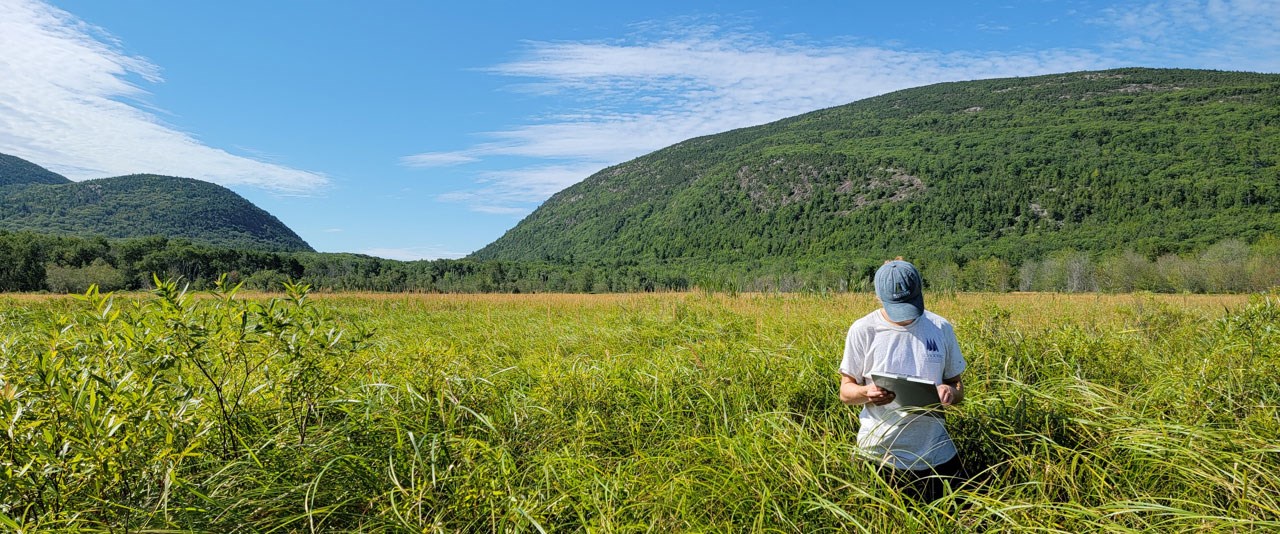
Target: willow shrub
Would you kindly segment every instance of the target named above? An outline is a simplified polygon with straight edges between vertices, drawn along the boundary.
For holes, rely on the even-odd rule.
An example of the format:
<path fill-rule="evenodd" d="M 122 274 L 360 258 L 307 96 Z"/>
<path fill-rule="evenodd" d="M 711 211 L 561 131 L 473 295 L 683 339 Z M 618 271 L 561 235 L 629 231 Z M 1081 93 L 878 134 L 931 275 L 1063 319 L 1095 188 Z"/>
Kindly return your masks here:
<path fill-rule="evenodd" d="M 157 526 L 190 511 L 209 512 L 201 504 L 201 478 L 222 462 L 252 456 L 264 432 L 283 433 L 302 444 L 310 428 L 323 425 L 316 400 L 329 397 L 348 353 L 360 348 L 360 334 L 346 339 L 321 308 L 309 305 L 306 286 L 290 286 L 287 297 L 259 303 L 235 298 L 236 288 L 219 287 L 209 297 L 196 300 L 173 281 L 158 281 L 154 299 L 119 306 L 116 299 L 90 288 L 80 309 L 26 315 L 19 330 L 8 324 L 0 343 L 0 418 L 6 425 L 0 448 L 4 468 L 0 520 L 12 527 L 29 524 L 51 527 L 80 525 Z"/>

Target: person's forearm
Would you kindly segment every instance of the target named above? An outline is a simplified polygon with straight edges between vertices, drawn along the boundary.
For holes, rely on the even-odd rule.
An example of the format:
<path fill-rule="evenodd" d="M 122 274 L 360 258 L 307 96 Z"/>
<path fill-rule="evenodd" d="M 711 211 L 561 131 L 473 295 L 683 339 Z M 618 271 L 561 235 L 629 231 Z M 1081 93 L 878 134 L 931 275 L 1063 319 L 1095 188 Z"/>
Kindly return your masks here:
<path fill-rule="evenodd" d="M 852 382 L 842 382 L 839 393 L 841 402 L 847 405 L 860 405 L 868 403 L 870 400 L 867 394 L 870 386 L 865 386 Z"/>
<path fill-rule="evenodd" d="M 948 406 L 958 404 L 962 401 L 964 391 L 962 382 L 957 381 L 953 382 L 945 382 L 937 387 L 940 400 L 944 406 Z"/>

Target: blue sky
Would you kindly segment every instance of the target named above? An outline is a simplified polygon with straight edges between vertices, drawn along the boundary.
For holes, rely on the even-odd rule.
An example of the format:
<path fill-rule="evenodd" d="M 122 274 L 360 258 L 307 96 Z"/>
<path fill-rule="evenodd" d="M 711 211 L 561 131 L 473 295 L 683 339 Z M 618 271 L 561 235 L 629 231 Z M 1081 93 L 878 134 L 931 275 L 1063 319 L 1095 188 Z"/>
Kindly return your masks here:
<path fill-rule="evenodd" d="M 550 195 L 602 169 L 688 138 L 748 126 L 901 89 L 939 82 L 1134 66 L 1280 72 L 1280 0 L 1099 2 L 1060 0 L 1004 2 L 584 2 L 302 1 L 0 0 L 0 152 L 23 157 L 77 180 L 137 173 L 156 173 L 197 178 L 225 185 L 273 213 L 320 251 L 362 253 L 397 259 L 462 257 L 499 237 Z"/>

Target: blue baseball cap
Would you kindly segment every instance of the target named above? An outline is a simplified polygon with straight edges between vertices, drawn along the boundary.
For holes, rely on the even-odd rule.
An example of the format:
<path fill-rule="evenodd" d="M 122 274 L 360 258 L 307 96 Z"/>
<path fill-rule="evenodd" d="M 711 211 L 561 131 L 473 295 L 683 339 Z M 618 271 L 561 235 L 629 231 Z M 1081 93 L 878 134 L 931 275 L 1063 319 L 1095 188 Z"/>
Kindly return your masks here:
<path fill-rule="evenodd" d="M 875 274 L 874 283 L 877 296 L 881 302 L 890 320 L 897 322 L 913 320 L 924 314 L 924 307 L 921 274 L 913 264 L 900 260 L 884 263 Z"/>

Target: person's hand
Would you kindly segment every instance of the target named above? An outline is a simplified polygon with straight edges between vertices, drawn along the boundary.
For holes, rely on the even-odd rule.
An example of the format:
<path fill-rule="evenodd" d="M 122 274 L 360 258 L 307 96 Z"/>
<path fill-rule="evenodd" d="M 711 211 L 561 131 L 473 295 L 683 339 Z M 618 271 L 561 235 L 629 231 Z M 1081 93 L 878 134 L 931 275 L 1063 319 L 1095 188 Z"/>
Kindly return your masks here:
<path fill-rule="evenodd" d="M 946 406 L 950 406 L 956 403 L 958 396 L 956 388 L 947 384 L 940 384 L 935 387 L 937 387 L 938 395 L 942 405 Z"/>
<path fill-rule="evenodd" d="M 891 391 L 880 387 L 873 384 L 868 387 L 866 394 L 868 401 L 873 404 L 878 406 L 882 406 L 891 402 L 896 398 L 895 394 Z"/>

